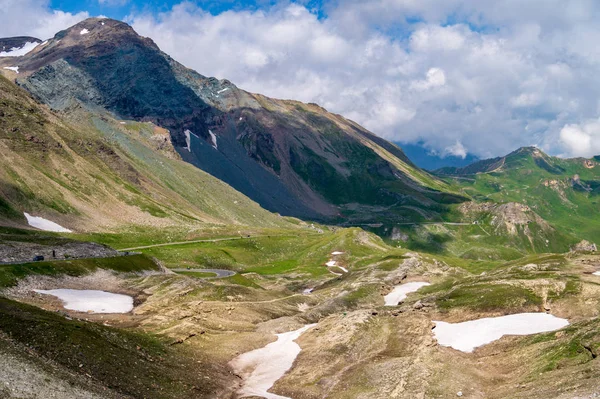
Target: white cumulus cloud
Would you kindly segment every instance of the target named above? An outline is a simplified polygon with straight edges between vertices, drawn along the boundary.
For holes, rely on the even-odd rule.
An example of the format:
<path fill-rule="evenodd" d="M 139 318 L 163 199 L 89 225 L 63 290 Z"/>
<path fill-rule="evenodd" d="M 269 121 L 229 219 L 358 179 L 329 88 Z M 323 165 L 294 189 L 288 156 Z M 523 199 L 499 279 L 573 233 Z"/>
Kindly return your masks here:
<path fill-rule="evenodd" d="M 596 155 L 600 155 L 600 119 L 588 121 L 582 124 L 569 124 L 564 126 L 560 132 L 560 139 L 568 151 L 568 155 L 573 156 L 590 157 Z"/>
<path fill-rule="evenodd" d="M 600 2 L 584 0 L 369 0 L 325 1 L 324 14 L 318 15 L 298 2 L 283 2 L 254 10 L 234 9 L 214 15 L 204 10 L 201 2 L 183 2 L 160 14 L 134 12 L 125 19 L 141 34 L 152 38 L 162 49 L 179 61 L 205 75 L 228 79 L 244 89 L 276 97 L 318 103 L 363 125 L 382 137 L 402 142 L 421 142 L 436 153 L 463 156 L 467 151 L 481 157 L 504 155 L 517 147 L 534 144 L 553 154 L 590 155 L 596 152 L 597 135 L 591 127 L 600 113 L 600 47 L 594 44 L 600 41 Z M 0 36 L 29 34 L 43 39 L 88 15 L 49 10 L 47 0 L 0 0 Z"/>
<path fill-rule="evenodd" d="M 552 153 L 572 153 L 568 143 L 560 138 L 562 127 L 596 117 L 600 107 L 600 79 L 596 71 L 600 63 L 600 51 L 591 44 L 600 39 L 600 29 L 593 16 L 600 16 L 600 3 L 570 0 L 481 2 L 476 0 L 420 1 L 375 0 L 369 1 L 342 0 L 328 5 L 326 18 L 320 18 L 302 5 L 285 3 L 257 11 L 228 11 L 214 16 L 193 3 L 183 3 L 160 15 L 134 14 L 127 18 L 138 32 L 153 38 L 163 50 L 204 75 L 230 79 L 244 89 L 280 98 L 292 98 L 319 104 L 358 122 L 385 138 L 402 142 L 424 142 L 427 147 L 440 153 L 462 156 L 464 148 L 481 157 L 503 155 L 520 146 L 535 144 Z"/>
<path fill-rule="evenodd" d="M 59 31 L 69 27 L 89 17 L 88 12 L 81 12 L 76 14 L 50 9 L 48 0 L 0 0 L 0 37 L 20 36 L 25 35 L 36 37 L 43 40 L 51 37 Z"/>

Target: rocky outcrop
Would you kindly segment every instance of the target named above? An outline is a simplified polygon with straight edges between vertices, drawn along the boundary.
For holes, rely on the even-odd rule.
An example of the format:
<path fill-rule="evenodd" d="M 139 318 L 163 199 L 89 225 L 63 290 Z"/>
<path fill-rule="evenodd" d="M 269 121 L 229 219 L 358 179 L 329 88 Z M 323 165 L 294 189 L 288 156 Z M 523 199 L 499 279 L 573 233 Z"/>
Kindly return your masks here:
<path fill-rule="evenodd" d="M 462 205 L 459 208 L 467 220 L 476 220 L 490 217 L 490 223 L 498 234 L 509 234 L 513 235 L 517 234 L 519 227 L 525 227 L 534 222 L 544 230 L 554 230 L 543 218 L 538 215 L 528 206 L 524 204 L 513 202 L 502 204 L 490 203 L 492 202 L 480 203 L 470 202 Z"/>
<path fill-rule="evenodd" d="M 582 240 L 582 241 L 573 246 L 571 249 L 574 252 L 596 252 L 597 250 L 597 245 L 594 243 L 590 242 L 586 240 Z"/>

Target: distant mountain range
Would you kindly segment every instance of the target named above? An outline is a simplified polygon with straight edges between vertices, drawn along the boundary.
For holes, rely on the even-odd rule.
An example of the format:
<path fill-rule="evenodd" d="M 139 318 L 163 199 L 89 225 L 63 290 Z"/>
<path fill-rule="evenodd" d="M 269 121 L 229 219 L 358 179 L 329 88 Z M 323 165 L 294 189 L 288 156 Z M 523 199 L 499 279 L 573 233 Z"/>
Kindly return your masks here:
<path fill-rule="evenodd" d="M 498 203 L 521 202 L 528 205 L 543 218 L 565 232 L 594 241 L 600 241 L 600 215 L 598 211 L 600 196 L 600 156 L 590 159 L 580 158 L 566 159 L 549 156 L 536 147 L 523 147 L 505 156 L 479 161 L 465 167 L 446 167 L 434 171 L 438 176 L 450 179 L 462 187 L 463 192 L 477 201 L 490 201 Z"/>

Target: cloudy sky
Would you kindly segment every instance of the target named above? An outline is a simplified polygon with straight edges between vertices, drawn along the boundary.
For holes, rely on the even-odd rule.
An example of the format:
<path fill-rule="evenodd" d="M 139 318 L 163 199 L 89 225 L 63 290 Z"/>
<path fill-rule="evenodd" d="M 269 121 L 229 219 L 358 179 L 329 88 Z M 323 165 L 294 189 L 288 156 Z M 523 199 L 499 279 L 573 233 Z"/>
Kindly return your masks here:
<path fill-rule="evenodd" d="M 166 0 L 0 0 L 0 36 L 31 35 L 44 39 L 86 17 L 102 15 L 127 21 L 142 35 L 151 37 L 165 51 L 181 62 L 205 75 L 229 79 L 244 89 L 276 97 L 315 102 L 362 124 L 377 134 L 391 140 L 408 143 L 421 142 L 438 153 L 462 156 L 469 153 L 482 157 L 502 155 L 524 145 L 536 145 L 556 156 L 588 156 L 600 154 L 600 13 L 600 0 L 323 0 L 287 1 L 265 0 L 180 1 Z"/>

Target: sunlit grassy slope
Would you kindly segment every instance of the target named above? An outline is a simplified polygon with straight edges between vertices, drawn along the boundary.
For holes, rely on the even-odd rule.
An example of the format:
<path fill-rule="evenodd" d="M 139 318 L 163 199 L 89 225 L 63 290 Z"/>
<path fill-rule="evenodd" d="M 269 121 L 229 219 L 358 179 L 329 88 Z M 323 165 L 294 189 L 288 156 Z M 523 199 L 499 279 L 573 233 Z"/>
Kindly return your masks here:
<path fill-rule="evenodd" d="M 264 210 L 255 203 L 226 184 L 179 159 L 170 142 L 168 132 L 146 123 L 116 121 L 110 117 L 76 108 L 60 115 L 52 113 L 37 103 L 24 91 L 4 78 L 0 77 L 0 214 L 0 220 L 9 225 L 25 225 L 23 212 L 43 216 L 76 231 L 99 231 L 134 225 L 158 228 L 171 225 L 213 225 L 292 226 L 285 219 Z"/>
<path fill-rule="evenodd" d="M 600 242 L 600 214 L 599 210 L 600 188 L 600 164 L 597 159 L 563 159 L 549 156 L 535 148 L 522 148 L 501 159 L 496 160 L 491 168 L 487 160 L 462 169 L 447 168 L 437 171 L 441 175 L 453 180 L 461 186 L 463 191 L 477 201 L 491 201 L 500 203 L 519 202 L 530 206 L 535 212 L 562 232 L 583 239 Z"/>

